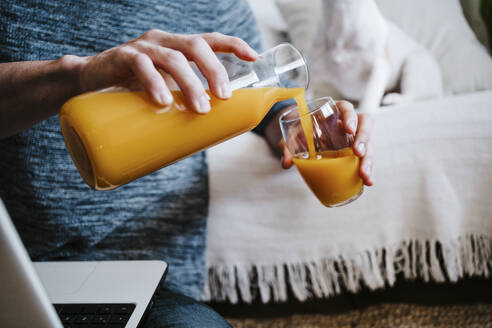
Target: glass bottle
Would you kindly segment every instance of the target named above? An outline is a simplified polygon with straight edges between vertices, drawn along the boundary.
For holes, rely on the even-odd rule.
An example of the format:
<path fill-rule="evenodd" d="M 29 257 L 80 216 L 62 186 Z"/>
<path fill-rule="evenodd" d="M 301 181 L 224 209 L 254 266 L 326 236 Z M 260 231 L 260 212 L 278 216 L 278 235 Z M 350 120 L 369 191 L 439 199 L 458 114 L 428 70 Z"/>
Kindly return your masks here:
<path fill-rule="evenodd" d="M 221 142 L 250 130 L 258 125 L 275 102 L 293 97 L 307 88 L 309 78 L 306 63 L 301 53 L 290 44 L 281 44 L 262 53 L 255 62 L 242 61 L 233 55 L 220 54 L 220 58 L 228 74 L 233 94 L 229 100 L 218 99 L 208 92 L 211 98 L 211 111 L 206 115 L 197 114 L 185 108 L 183 94 L 178 90 L 173 90 L 174 104 L 163 108 L 153 103 L 146 92 L 117 88 L 111 88 L 83 94 L 70 99 L 61 107 L 60 122 L 66 145 L 79 172 L 86 183 L 93 188 L 99 190 L 110 190 L 157 170 Z M 206 81 L 198 70 L 197 74 L 206 86 Z"/>

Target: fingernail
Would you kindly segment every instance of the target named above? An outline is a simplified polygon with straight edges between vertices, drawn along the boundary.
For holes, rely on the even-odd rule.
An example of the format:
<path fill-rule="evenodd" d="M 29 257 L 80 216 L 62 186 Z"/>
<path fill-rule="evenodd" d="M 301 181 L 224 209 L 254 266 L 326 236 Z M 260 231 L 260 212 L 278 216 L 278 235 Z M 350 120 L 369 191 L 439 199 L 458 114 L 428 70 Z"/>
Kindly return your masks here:
<path fill-rule="evenodd" d="M 365 144 L 361 142 L 361 143 L 358 144 L 357 149 L 358 150 L 360 155 L 364 155 L 365 149 Z"/>
<path fill-rule="evenodd" d="M 210 97 L 207 95 L 203 95 L 198 99 L 200 100 L 194 102 L 196 110 L 201 113 L 207 113 L 210 111 L 211 107 L 210 102 L 209 103 Z"/>
<path fill-rule="evenodd" d="M 159 93 L 159 99 L 160 104 L 164 105 L 168 105 L 172 103 L 173 101 L 173 97 L 169 91 L 165 90 Z"/>
<path fill-rule="evenodd" d="M 348 125 L 352 132 L 355 132 L 356 130 L 356 124 L 355 120 L 351 119 L 350 121 L 349 119 Z"/>
<path fill-rule="evenodd" d="M 232 92 L 230 88 L 229 83 L 224 83 L 219 86 L 218 91 L 220 98 L 222 98 L 226 99 L 231 97 L 232 96 Z"/>

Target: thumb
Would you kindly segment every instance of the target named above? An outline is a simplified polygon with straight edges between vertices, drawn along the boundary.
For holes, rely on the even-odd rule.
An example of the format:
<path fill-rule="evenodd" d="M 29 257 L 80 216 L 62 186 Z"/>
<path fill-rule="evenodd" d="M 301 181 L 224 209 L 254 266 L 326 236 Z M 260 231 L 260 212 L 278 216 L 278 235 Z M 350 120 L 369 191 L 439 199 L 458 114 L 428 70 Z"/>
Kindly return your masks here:
<path fill-rule="evenodd" d="M 284 141 L 282 140 L 279 144 L 279 148 L 282 155 L 281 158 L 281 163 L 283 168 L 285 169 L 289 169 L 293 164 L 292 156 Z"/>

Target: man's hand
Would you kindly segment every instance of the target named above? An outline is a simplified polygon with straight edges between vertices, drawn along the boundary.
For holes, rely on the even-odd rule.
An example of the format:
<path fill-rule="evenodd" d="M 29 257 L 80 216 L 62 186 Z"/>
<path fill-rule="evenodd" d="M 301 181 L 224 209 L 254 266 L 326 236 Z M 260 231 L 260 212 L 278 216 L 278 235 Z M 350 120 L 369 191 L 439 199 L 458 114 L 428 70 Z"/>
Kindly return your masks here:
<path fill-rule="evenodd" d="M 192 35 L 173 34 L 158 30 L 152 30 L 127 43 L 105 51 L 96 55 L 84 58 L 80 76 L 80 86 L 83 91 L 93 90 L 116 84 L 135 76 L 156 103 L 164 106 L 169 105 L 174 101 L 168 86 L 157 69 L 161 69 L 170 75 L 178 85 L 185 97 L 189 108 L 199 113 L 207 113 L 210 109 L 210 99 L 198 77 L 192 69 L 188 61 L 193 61 L 207 80 L 212 93 L 217 97 L 223 99 L 228 99 L 231 95 L 228 76 L 224 67 L 214 52 L 226 52 L 233 53 L 241 59 L 254 62 L 258 55 L 246 42 L 241 39 L 217 33 L 211 33 Z"/>
<path fill-rule="evenodd" d="M 337 106 L 340 111 L 344 127 L 346 132 L 355 136 L 353 148 L 355 154 L 361 158 L 360 171 L 360 175 L 364 182 L 364 184 L 369 186 L 373 185 L 372 174 L 373 165 L 372 148 L 370 144 L 370 136 L 372 128 L 372 120 L 368 114 L 359 113 L 355 113 L 353 105 L 346 101 L 338 101 Z M 284 169 L 290 168 L 293 164 L 293 158 L 284 141 L 281 134 L 278 120 L 282 114 L 289 110 L 291 106 L 278 113 L 265 129 L 265 135 L 267 140 L 272 148 L 277 150 L 281 158 L 281 164 Z"/>

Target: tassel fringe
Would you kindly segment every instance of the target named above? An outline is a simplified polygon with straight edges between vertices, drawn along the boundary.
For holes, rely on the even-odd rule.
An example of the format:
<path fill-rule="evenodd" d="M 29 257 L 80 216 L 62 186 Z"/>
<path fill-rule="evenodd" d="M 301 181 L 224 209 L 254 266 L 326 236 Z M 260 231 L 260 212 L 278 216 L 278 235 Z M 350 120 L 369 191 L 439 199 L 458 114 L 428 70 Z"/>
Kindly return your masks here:
<path fill-rule="evenodd" d="M 489 277 L 492 270 L 492 238 L 486 236 L 468 235 L 449 242 L 442 242 L 435 240 L 424 241 L 415 239 L 402 242 L 396 246 L 364 251 L 355 255 L 309 261 L 266 265 L 241 264 L 215 265 L 208 268 L 208 280 L 202 294 L 203 301 L 227 301 L 235 304 L 241 301 L 250 303 L 259 297 L 263 303 L 287 301 L 289 288 L 294 296 L 302 302 L 310 298 L 326 298 L 341 293 L 344 289 L 356 294 L 364 285 L 373 290 L 393 285 L 400 274 L 407 280 L 420 278 L 427 282 L 431 280 L 438 282 L 455 282 L 466 276 L 476 276 Z"/>

